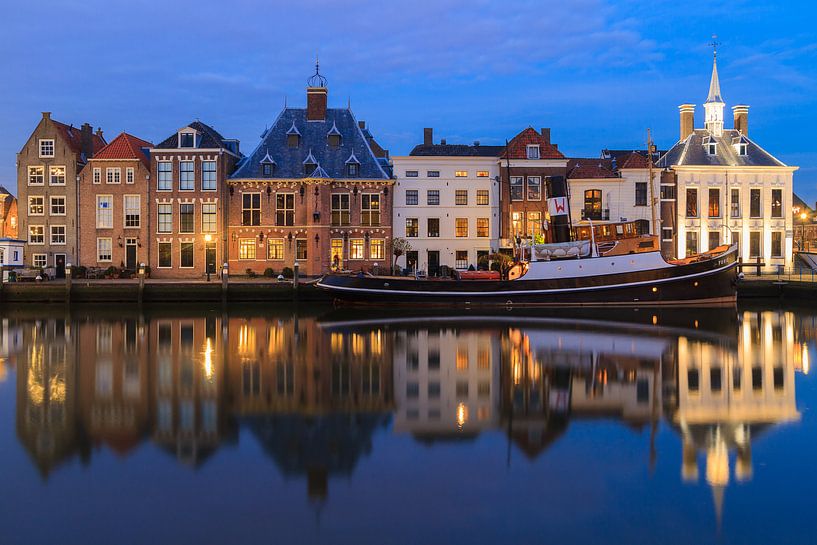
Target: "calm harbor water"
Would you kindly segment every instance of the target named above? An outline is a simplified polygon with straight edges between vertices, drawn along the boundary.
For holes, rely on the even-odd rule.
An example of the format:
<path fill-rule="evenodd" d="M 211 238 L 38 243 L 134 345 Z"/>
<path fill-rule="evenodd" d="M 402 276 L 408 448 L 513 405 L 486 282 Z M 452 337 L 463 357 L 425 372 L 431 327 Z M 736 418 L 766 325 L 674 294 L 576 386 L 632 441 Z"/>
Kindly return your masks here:
<path fill-rule="evenodd" d="M 381 543 L 813 543 L 817 522 L 813 499 L 817 476 L 817 381 L 809 369 L 817 342 L 817 310 L 750 308 L 666 312 L 642 311 L 467 314 L 463 316 L 343 311 L 317 307 L 241 307 L 56 308 L 8 310 L 0 315 L 0 543 Z"/>

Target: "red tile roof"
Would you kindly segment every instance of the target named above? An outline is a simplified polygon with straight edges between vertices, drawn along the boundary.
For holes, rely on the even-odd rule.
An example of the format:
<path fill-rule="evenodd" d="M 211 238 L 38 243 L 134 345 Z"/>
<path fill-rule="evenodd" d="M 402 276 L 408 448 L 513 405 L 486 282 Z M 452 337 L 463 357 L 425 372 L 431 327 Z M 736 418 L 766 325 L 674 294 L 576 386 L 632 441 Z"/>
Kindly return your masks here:
<path fill-rule="evenodd" d="M 80 161 L 82 160 L 81 156 L 82 150 L 82 136 L 81 129 L 76 127 L 70 126 L 54 120 L 51 120 L 56 128 L 61 132 L 63 138 L 69 145 Z M 104 138 L 98 133 L 92 133 L 92 139 L 93 153 L 95 154 L 107 144 Z"/>
<path fill-rule="evenodd" d="M 618 169 L 645 169 L 649 167 L 648 160 L 646 156 L 636 152 L 633 152 L 623 157 L 619 158 L 618 165 Z"/>
<path fill-rule="evenodd" d="M 550 143 L 548 139 L 531 127 L 528 127 L 517 135 L 509 142 L 505 152 L 503 153 L 502 158 L 519 159 L 527 159 L 527 145 L 532 144 L 538 144 L 540 147 L 540 159 L 563 159 L 566 157 L 556 148 L 558 147 Z"/>
<path fill-rule="evenodd" d="M 94 159 L 137 159 L 142 161 L 146 168 L 150 168 L 148 156 L 142 150 L 142 148 L 152 148 L 154 144 L 124 132 L 122 132 L 108 144 L 94 155 Z"/>
<path fill-rule="evenodd" d="M 587 179 L 614 178 L 618 177 L 613 169 L 612 160 L 608 159 L 594 158 L 574 158 L 569 159 L 567 172 L 569 179 Z"/>

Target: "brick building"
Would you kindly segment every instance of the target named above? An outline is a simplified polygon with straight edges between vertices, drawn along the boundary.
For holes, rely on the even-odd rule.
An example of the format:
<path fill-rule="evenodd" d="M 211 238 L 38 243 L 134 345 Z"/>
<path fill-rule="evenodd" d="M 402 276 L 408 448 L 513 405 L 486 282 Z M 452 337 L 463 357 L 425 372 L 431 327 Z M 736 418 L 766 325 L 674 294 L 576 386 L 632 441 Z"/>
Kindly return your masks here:
<path fill-rule="evenodd" d="M 149 205 L 151 192 L 149 151 L 151 143 L 123 132 L 88 160 L 79 177 L 79 221 L 82 227 L 79 231 L 79 263 L 87 267 L 121 267 L 135 272 L 140 262 L 150 263 Z"/>
<path fill-rule="evenodd" d="M 5 187 L 0 186 L 0 238 L 7 238 L 18 239 L 18 203 L 17 198 L 12 195 Z"/>
<path fill-rule="evenodd" d="M 92 127 L 87 123 L 78 128 L 53 120 L 50 112 L 43 112 L 42 118 L 17 156 L 18 182 L 18 200 L 22 204 L 19 216 L 19 235 L 28 242 L 25 265 L 36 267 L 55 267 L 57 277 L 63 276 L 66 263 L 77 263 L 78 253 L 78 190 L 77 175 L 89 159 L 106 145 L 101 129 L 94 133 Z"/>
<path fill-rule="evenodd" d="M 229 260 L 231 271 L 241 273 L 249 269 L 259 273 L 270 267 L 278 273 L 285 267 L 292 267 L 297 259 L 303 275 L 320 275 L 331 268 L 371 270 L 376 263 L 385 268 L 390 264 L 392 223 L 390 190 L 393 184 L 386 151 L 377 144 L 363 122 L 357 122 L 349 108 L 328 108 L 326 80 L 317 71 L 308 84 L 306 108 L 285 108 L 271 127 L 263 133 L 261 142 L 250 155 L 243 159 L 229 181 Z"/>
<path fill-rule="evenodd" d="M 547 207 L 546 183 L 549 176 L 566 176 L 568 160 L 550 140 L 550 129 L 544 128 L 539 132 L 529 126 L 513 138 L 508 144 L 500 160 L 501 189 L 500 194 L 500 247 L 506 249 L 515 247 L 515 239 L 532 238 L 538 235 L 548 235 L 542 224 L 546 221 Z"/>
<path fill-rule="evenodd" d="M 150 150 L 151 158 L 151 185 L 153 189 L 150 206 L 150 236 L 151 276 L 163 278 L 200 278 L 209 272 L 216 273 L 229 256 L 226 241 L 226 213 L 227 187 L 225 181 L 241 157 L 238 140 L 225 138 L 211 127 L 198 120 L 183 127 Z"/>

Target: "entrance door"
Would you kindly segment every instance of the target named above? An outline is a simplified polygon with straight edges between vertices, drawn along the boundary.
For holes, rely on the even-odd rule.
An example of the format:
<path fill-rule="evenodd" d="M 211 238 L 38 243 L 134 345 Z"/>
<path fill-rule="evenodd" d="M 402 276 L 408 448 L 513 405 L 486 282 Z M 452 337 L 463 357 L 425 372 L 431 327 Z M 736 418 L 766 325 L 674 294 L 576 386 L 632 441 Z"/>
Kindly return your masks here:
<path fill-rule="evenodd" d="M 418 251 L 408 251 L 406 254 L 406 269 L 412 272 L 417 269 L 418 265 Z"/>
<path fill-rule="evenodd" d="M 65 278 L 65 274 L 66 254 L 55 254 L 55 278 Z"/>
<path fill-rule="evenodd" d="M 216 242 L 206 242 L 205 249 L 205 254 L 206 272 L 213 274 L 216 272 Z"/>
<path fill-rule="evenodd" d="M 436 276 L 439 274 L 440 260 L 440 252 L 436 250 L 428 250 L 428 270 L 427 272 L 429 276 Z"/>
<path fill-rule="evenodd" d="M 137 266 L 137 240 L 134 238 L 126 238 L 126 257 L 125 268 L 128 270 L 136 270 Z"/>

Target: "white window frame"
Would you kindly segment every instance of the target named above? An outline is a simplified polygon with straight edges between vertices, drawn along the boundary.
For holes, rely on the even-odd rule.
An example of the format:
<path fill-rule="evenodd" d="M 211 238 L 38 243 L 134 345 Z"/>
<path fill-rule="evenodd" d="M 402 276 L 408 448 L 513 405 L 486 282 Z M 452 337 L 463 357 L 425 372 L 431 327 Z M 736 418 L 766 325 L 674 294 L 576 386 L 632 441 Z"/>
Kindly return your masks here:
<path fill-rule="evenodd" d="M 32 256 L 32 266 L 35 268 L 44 268 L 48 266 L 47 254 L 43 253 L 33 253 Z M 41 264 L 36 263 L 40 257 L 42 260 Z"/>
<path fill-rule="evenodd" d="M 179 131 L 178 136 L 178 149 L 196 149 L 196 132 L 189 130 L 185 130 L 183 131 Z M 192 135 L 192 146 L 182 146 L 182 135 Z"/>
<path fill-rule="evenodd" d="M 28 173 L 27 180 L 27 185 L 32 186 L 41 186 L 45 185 L 45 166 L 41 165 L 33 165 L 28 167 L 27 172 Z M 39 177 L 40 181 L 32 183 L 32 177 Z M 39 171 L 39 174 L 33 174 L 33 173 Z"/>
<path fill-rule="evenodd" d="M 45 200 L 44 196 L 38 195 L 33 195 L 28 197 L 28 217 L 37 217 L 45 215 Z M 38 206 L 42 209 L 40 213 L 32 212 L 32 200 L 40 200 L 39 204 L 33 206 Z"/>
<path fill-rule="evenodd" d="M 157 161 L 157 191 L 163 192 L 173 190 L 173 161 Z M 162 184 L 166 184 L 164 188 Z"/>
<path fill-rule="evenodd" d="M 179 221 L 178 234 L 195 234 L 195 203 L 191 202 L 179 202 Z M 183 231 L 182 228 L 183 224 L 182 219 L 183 218 L 182 209 L 183 206 L 190 206 L 192 211 L 193 219 L 192 224 L 191 222 L 192 227 L 190 231 Z"/>
<path fill-rule="evenodd" d="M 156 221 L 157 234 L 168 234 L 173 232 L 173 203 L 158 203 L 157 206 L 157 223 Z M 162 219 L 165 215 L 169 217 L 169 228 L 166 230 L 162 230 L 163 223 Z M 164 210 L 169 210 L 169 214 L 161 212 Z"/>
<path fill-rule="evenodd" d="M 195 191 L 195 161 L 193 160 L 188 161 L 184 160 L 179 162 L 179 191 Z M 187 165 L 191 165 L 189 170 L 183 170 L 183 168 L 187 168 Z M 183 184 L 187 184 L 189 183 L 191 187 L 184 187 Z M 189 179 L 183 179 L 188 177 L 188 174 L 191 178 Z"/>
<path fill-rule="evenodd" d="M 215 203 L 202 203 L 201 208 L 201 233 L 216 233 L 218 229 L 217 204 Z M 211 217 L 212 221 L 211 222 L 205 221 L 205 219 Z M 205 209 L 212 209 L 212 212 L 205 212 Z M 209 227 L 208 229 L 209 224 L 213 224 Z"/>
<path fill-rule="evenodd" d="M 531 160 L 537 160 L 541 158 L 540 147 L 538 144 L 527 144 L 526 147 L 526 159 Z"/>
<path fill-rule="evenodd" d="M 127 167 L 126 170 L 126 184 L 134 184 L 135 182 L 135 172 L 134 167 Z"/>
<path fill-rule="evenodd" d="M 525 200 L 537 202 L 542 200 L 542 180 L 541 176 L 527 176 L 526 178 L 524 192 Z M 538 180 L 538 198 L 531 198 L 530 193 L 530 179 Z"/>
<path fill-rule="evenodd" d="M 172 268 L 172 241 L 158 241 L 157 246 L 157 268 L 168 269 Z M 161 265 L 161 246 L 166 244 L 170 246 L 170 265 Z"/>
<path fill-rule="evenodd" d="M 361 260 L 365 259 L 365 239 L 361 238 L 349 238 L 349 260 Z"/>
<path fill-rule="evenodd" d="M 112 262 L 113 246 L 111 237 L 97 237 L 97 262 Z M 104 259 L 102 255 L 102 246 L 101 248 L 103 242 L 107 242 L 108 249 L 109 251 L 108 258 Z"/>
<path fill-rule="evenodd" d="M 379 238 L 370 239 L 369 248 L 369 258 L 372 260 L 378 260 L 385 259 L 385 239 Z M 374 247 L 379 247 L 379 251 L 377 253 L 373 252 Z"/>
<path fill-rule="evenodd" d="M 191 269 L 195 268 L 195 243 L 191 241 L 180 241 L 179 246 L 179 269 Z M 191 265 L 187 266 L 183 264 L 182 253 L 185 246 L 189 245 L 191 252 Z"/>
<path fill-rule="evenodd" d="M 102 183 L 101 182 L 101 168 L 97 167 L 94 167 L 93 170 L 92 179 L 92 183 L 97 185 Z"/>
<path fill-rule="evenodd" d="M 49 173 L 49 186 L 66 186 L 66 167 L 61 165 L 54 165 L 49 167 L 48 171 Z M 62 174 L 62 181 L 55 182 L 55 171 L 59 171 L 61 168 Z"/>
<path fill-rule="evenodd" d="M 142 227 L 141 216 L 141 195 L 137 194 L 127 194 L 123 196 L 123 228 L 128 229 L 138 229 Z M 131 216 L 136 216 L 138 220 L 138 225 L 128 225 L 129 209 L 131 212 Z M 134 209 L 132 206 L 128 207 L 128 199 L 135 199 L 136 205 L 135 209 L 136 213 L 132 213 Z"/>
<path fill-rule="evenodd" d="M 217 161 L 213 160 L 203 160 L 201 163 L 201 191 L 217 191 L 218 183 L 218 174 Z M 209 181 L 205 173 L 212 173 L 212 186 L 208 186 Z M 210 165 L 211 163 L 213 167 L 213 171 L 205 170 L 205 165 Z"/>
<path fill-rule="evenodd" d="M 468 171 L 462 170 L 459 170 L 455 171 L 455 177 L 457 178 L 461 178 L 468 177 Z"/>
<path fill-rule="evenodd" d="M 510 176 L 509 183 L 509 197 L 510 201 L 517 202 L 521 202 L 525 200 L 525 187 L 524 176 Z M 517 187 L 521 188 L 521 196 L 518 198 L 514 198 L 513 194 L 514 184 L 514 180 L 518 180 L 519 183 Z"/>
<path fill-rule="evenodd" d="M 253 236 L 253 238 L 239 238 L 238 243 L 238 259 L 241 261 L 251 261 L 256 260 L 257 254 L 257 247 L 256 240 Z M 242 248 L 248 249 L 252 248 L 252 255 L 253 256 L 249 257 L 249 252 L 247 253 L 247 257 L 242 257 Z"/>
<path fill-rule="evenodd" d="M 490 238 L 490 218 L 480 217 L 476 219 L 476 234 L 477 238 Z M 483 235 L 480 234 L 480 223 L 484 221 L 485 227 L 485 234 Z"/>
<path fill-rule="evenodd" d="M 29 225 L 28 242 L 29 245 L 45 245 L 45 225 Z M 32 239 L 32 229 L 40 229 L 39 237 L 42 239 L 38 242 Z"/>
<path fill-rule="evenodd" d="M 55 157 L 55 139 L 39 139 L 38 144 L 38 150 L 40 158 L 51 158 Z M 50 144 L 50 154 L 46 153 L 42 153 L 48 144 Z"/>
<path fill-rule="evenodd" d="M 66 225 L 49 225 L 49 241 L 50 245 L 57 246 L 65 246 L 67 243 L 67 230 Z M 55 230 L 62 228 L 62 242 L 55 241 Z"/>
<path fill-rule="evenodd" d="M 284 260 L 285 253 L 284 246 L 284 238 L 267 238 L 267 259 L 269 260 L 280 261 Z M 273 242 L 275 247 L 280 249 L 280 257 L 270 257 L 271 249 L 273 246 Z"/>
<path fill-rule="evenodd" d="M 113 229 L 113 195 L 107 194 L 105 195 L 99 194 L 96 199 L 96 229 Z M 109 205 L 109 219 L 110 221 L 103 225 L 101 221 L 102 216 L 100 214 L 100 210 L 108 210 L 100 206 L 103 201 L 103 199 L 108 201 Z"/>
<path fill-rule="evenodd" d="M 57 195 L 58 196 L 50 196 L 49 201 L 49 216 L 66 216 L 67 206 L 67 200 L 65 196 L 61 196 Z M 62 213 L 54 212 L 55 200 L 61 200 L 63 209 Z"/>
<path fill-rule="evenodd" d="M 106 168 L 106 184 L 111 184 L 116 185 L 121 183 L 121 168 L 115 167 L 110 168 Z"/>

